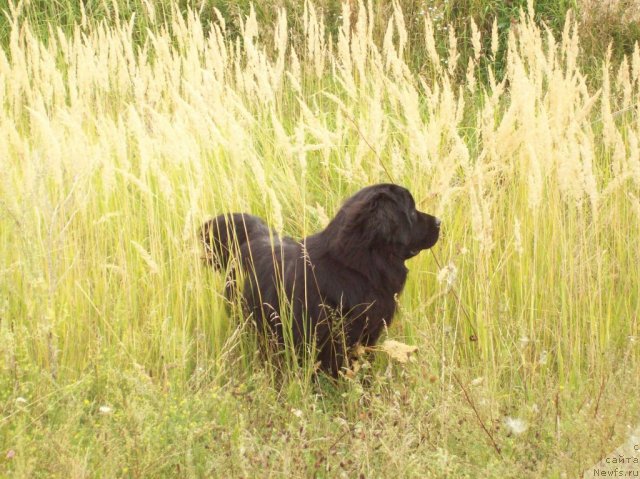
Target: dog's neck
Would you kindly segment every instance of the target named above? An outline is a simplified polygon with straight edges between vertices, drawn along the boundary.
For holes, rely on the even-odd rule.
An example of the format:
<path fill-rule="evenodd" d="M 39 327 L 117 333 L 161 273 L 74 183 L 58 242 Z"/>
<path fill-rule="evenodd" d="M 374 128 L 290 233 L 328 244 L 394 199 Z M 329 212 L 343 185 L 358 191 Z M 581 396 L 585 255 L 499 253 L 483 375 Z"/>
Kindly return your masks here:
<path fill-rule="evenodd" d="M 402 290 L 406 281 L 408 271 L 402 258 L 392 253 L 391 248 L 381 250 L 379 246 L 368 246 L 356 244 L 339 244 L 339 251 L 333 251 L 333 245 L 328 243 L 325 251 L 336 261 L 341 263 L 365 278 L 374 288 L 391 295 L 399 294 Z"/>
<path fill-rule="evenodd" d="M 387 291 L 392 294 L 399 294 L 402 290 L 406 281 L 408 270 L 405 265 L 403 259 L 392 252 L 390 248 L 380 254 L 379 247 L 375 250 L 371 247 L 361 262 L 361 269 L 374 285 L 380 285 Z"/>
<path fill-rule="evenodd" d="M 342 264 L 362 276 L 376 289 L 386 294 L 394 295 L 400 293 L 404 286 L 408 270 L 404 264 L 404 258 L 394 253 L 394 248 L 389 244 L 380 244 L 369 239 L 368 243 L 363 244 L 359 235 L 351 234 L 345 234 L 341 228 L 339 219 L 342 213 L 340 211 L 335 219 L 322 231 L 305 239 L 306 246 L 309 252 L 321 255 L 328 254 L 333 260 Z"/>

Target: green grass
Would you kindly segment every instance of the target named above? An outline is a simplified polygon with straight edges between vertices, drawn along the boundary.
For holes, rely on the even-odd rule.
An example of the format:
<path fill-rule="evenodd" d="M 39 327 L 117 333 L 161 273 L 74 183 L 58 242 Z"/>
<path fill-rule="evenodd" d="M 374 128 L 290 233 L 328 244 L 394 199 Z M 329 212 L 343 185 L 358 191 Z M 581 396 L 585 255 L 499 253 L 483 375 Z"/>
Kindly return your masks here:
<path fill-rule="evenodd" d="M 299 44 L 304 42 L 304 3 L 296 0 L 284 0 L 259 2 L 215 0 L 156 0 L 152 2 L 144 0 L 95 0 L 80 2 L 69 0 L 33 0 L 26 2 L 0 1 L 0 45 L 8 47 L 12 18 L 17 15 L 22 19 L 28 19 L 34 34 L 45 42 L 59 29 L 69 36 L 76 25 L 89 28 L 97 22 L 130 24 L 133 43 L 141 45 L 164 24 L 172 31 L 171 21 L 178 16 L 185 18 L 190 10 L 198 11 L 198 20 L 206 34 L 219 14 L 224 18 L 227 32 L 234 36 L 241 32 L 244 17 L 248 16 L 253 6 L 263 37 L 270 38 L 273 34 L 280 8 L 286 8 L 289 19 L 289 35 L 292 43 Z M 521 10 L 527 10 L 529 2 L 525 0 L 514 0 L 507 2 L 499 0 L 467 0 L 451 2 L 447 0 L 398 0 L 399 4 L 405 14 L 405 27 L 408 40 L 405 53 L 406 61 L 415 71 L 430 72 L 428 54 L 423 45 L 425 15 L 430 16 L 434 23 L 437 48 L 442 57 L 446 57 L 449 39 L 449 29 L 455 31 L 459 41 L 460 67 L 457 73 L 458 80 L 462 80 L 469 60 L 473 55 L 471 40 L 473 32 L 470 19 L 474 21 L 482 35 L 484 49 L 489 51 L 493 26 L 503 44 L 494 57 L 483 58 L 480 64 L 480 77 L 486 84 L 489 67 L 500 79 L 504 75 L 506 63 L 506 43 L 509 33 L 518 20 Z M 594 81 L 599 81 L 598 68 L 599 62 L 607 53 L 609 46 L 614 63 L 619 64 L 624 55 L 631 56 L 636 42 L 640 41 L 640 30 L 638 26 L 638 8 L 634 3 L 617 0 L 608 2 L 565 0 L 539 0 L 532 3 L 535 23 L 549 30 L 559 40 L 568 15 L 576 18 L 583 52 L 581 63 Z M 339 0 L 319 0 L 313 3 L 321 15 L 327 34 L 337 39 L 345 13 Z M 393 11 L 392 2 L 376 4 L 372 11 L 373 36 L 377 43 L 382 43 L 389 18 Z M 354 19 L 358 8 L 357 4 L 352 4 L 350 11 Z"/>
<path fill-rule="evenodd" d="M 193 14 L 151 22 L 144 35 L 113 18 L 46 36 L 40 17 L 16 18 L 0 59 L 0 476 L 15 477 L 575 477 L 625 441 L 640 419 L 639 305 L 640 157 L 637 104 L 640 93 L 637 46 L 626 64 L 598 64 L 597 82 L 584 70 L 580 42 L 566 26 L 563 40 L 555 41 L 524 15 L 500 45 L 504 64 L 492 62 L 491 42 L 482 36 L 480 55 L 453 66 L 437 35 L 408 40 L 399 11 L 373 12 L 391 19 L 390 42 L 372 33 L 364 10 L 333 26 L 333 39 L 312 36 L 317 22 L 309 9 L 307 36 L 289 38 L 283 25 L 264 28 L 281 36 L 253 35 L 253 18 L 228 31 Z M 443 218 L 443 237 L 433 250 L 408 261 L 409 279 L 387 337 L 419 347 L 414 361 L 403 365 L 379 352 L 362 359 L 360 369 L 335 382 L 285 361 L 267 362 L 257 353 L 255 332 L 239 312 L 225 309 L 223 277 L 202 264 L 196 229 L 210 214 L 241 210 L 260 215 L 282 233 L 300 238 L 323 227 L 346 197 L 366 184 L 391 180 L 409 187 L 422 209 Z M 416 67 L 412 50 L 420 48 L 430 63 L 426 69 Z M 462 30 L 455 48 L 471 50 Z M 299 26 L 303 19 L 291 12 L 287 27 Z M 505 81 L 490 84 L 500 68 Z"/>

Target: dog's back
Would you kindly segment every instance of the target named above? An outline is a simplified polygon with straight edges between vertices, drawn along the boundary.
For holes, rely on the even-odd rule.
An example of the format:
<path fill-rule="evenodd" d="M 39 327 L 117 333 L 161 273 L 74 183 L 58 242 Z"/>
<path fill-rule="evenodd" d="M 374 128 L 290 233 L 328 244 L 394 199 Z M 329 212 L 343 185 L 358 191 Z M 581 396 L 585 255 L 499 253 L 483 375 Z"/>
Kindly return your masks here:
<path fill-rule="evenodd" d="M 231 302 L 236 302 L 241 287 L 238 283 L 240 270 L 245 279 L 242 296 L 242 306 L 248 316 L 252 317 L 259 331 L 267 334 L 269 338 L 282 345 L 284 334 L 280 309 L 289 302 L 287 309 L 294 308 L 293 315 L 296 319 L 304 317 L 308 305 L 292 300 L 295 291 L 306 291 L 311 278 L 303 271 L 308 265 L 305 260 L 301 243 L 290 238 L 281 238 L 269 229 L 261 219 L 253 215 L 242 213 L 221 214 L 204 223 L 200 230 L 200 238 L 204 244 L 206 261 L 217 269 L 226 272 L 225 297 Z M 294 321 L 292 332 L 296 343 L 302 344 L 302 325 Z M 319 304 L 321 300 L 310 290 L 313 305 Z"/>

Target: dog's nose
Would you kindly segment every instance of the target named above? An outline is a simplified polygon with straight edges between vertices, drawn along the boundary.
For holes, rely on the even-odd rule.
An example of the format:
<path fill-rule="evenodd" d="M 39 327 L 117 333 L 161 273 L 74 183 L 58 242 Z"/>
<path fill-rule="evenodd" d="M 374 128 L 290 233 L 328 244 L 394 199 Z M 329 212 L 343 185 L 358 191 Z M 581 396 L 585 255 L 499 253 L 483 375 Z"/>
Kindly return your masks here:
<path fill-rule="evenodd" d="M 441 219 L 440 219 L 436 217 L 434 220 L 435 227 L 440 228 L 441 223 Z"/>

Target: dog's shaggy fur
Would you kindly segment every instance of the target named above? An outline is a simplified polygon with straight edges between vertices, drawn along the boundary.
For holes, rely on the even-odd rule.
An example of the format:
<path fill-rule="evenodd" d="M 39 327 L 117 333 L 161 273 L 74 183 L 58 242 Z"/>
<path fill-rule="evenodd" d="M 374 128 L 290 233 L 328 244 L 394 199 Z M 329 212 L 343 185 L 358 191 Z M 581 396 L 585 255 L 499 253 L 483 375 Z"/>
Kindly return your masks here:
<path fill-rule="evenodd" d="M 281 318 L 281 309 L 286 307 L 291 319 L 291 337 L 295 346 L 310 346 L 314 340 L 321 368 L 335 376 L 342 367 L 347 350 L 359 343 L 366 346 L 374 345 L 385 326 L 390 324 L 396 308 L 395 296 L 403 289 L 408 271 L 403 262 L 438 242 L 440 219 L 416 210 L 413 196 L 404 188 L 391 184 L 379 184 L 364 188 L 347 200 L 324 230 L 299 241 L 289 238 L 279 238 L 257 217 L 245 213 L 224 214 L 207 221 L 199 231 L 205 246 L 206 256 L 217 268 L 229 271 L 226 292 L 227 298 L 234 295 L 236 267 L 241 267 L 245 274 L 243 298 L 248 313 L 252 314 L 259 330 L 275 338 L 278 344 L 284 344 L 285 335 Z"/>

